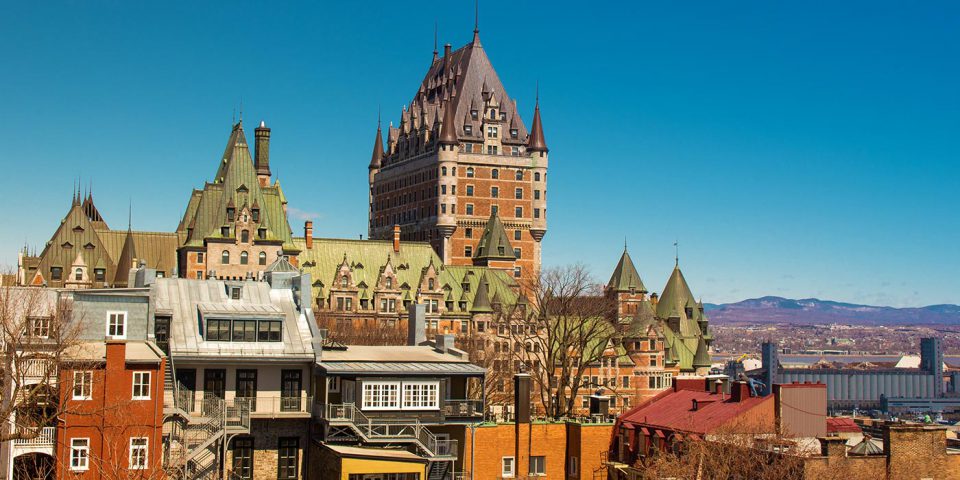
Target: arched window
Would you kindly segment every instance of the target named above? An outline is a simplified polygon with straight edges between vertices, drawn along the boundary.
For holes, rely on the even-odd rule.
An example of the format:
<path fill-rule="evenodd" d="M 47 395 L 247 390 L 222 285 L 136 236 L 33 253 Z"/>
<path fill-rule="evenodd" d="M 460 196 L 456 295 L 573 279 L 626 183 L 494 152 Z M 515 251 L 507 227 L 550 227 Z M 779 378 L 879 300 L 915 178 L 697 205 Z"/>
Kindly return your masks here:
<path fill-rule="evenodd" d="M 446 176 L 447 174 L 447 167 L 443 166 L 445 167 L 441 167 L 441 174 L 442 176 Z"/>
<path fill-rule="evenodd" d="M 341 288 L 347 288 L 349 279 L 348 278 L 345 274 L 341 278 Z"/>
<path fill-rule="evenodd" d="M 266 265 L 266 262 L 267 256 L 265 252 L 260 252 L 258 256 L 259 264 L 260 265 Z"/>
<path fill-rule="evenodd" d="M 540 181 L 540 174 L 539 172 L 535 172 L 534 175 L 534 180 L 536 181 Z"/>
<path fill-rule="evenodd" d="M 83 272 L 82 268 L 77 268 L 75 271 L 75 280 L 77 281 L 81 281 L 83 278 Z"/>
<path fill-rule="evenodd" d="M 386 280 L 386 288 L 388 289 L 392 289 L 393 287 L 393 281 L 392 277 L 387 277 Z"/>
<path fill-rule="evenodd" d="M 493 169 L 491 173 L 491 178 L 496 179 L 500 178 L 499 177 L 499 170 L 497 169 Z"/>
<path fill-rule="evenodd" d="M 222 253 L 221 260 L 221 264 L 225 265 L 230 263 L 230 255 L 229 251 L 224 250 Z"/>
<path fill-rule="evenodd" d="M 429 279 L 428 280 L 428 289 L 430 290 L 434 290 L 435 288 L 435 279 L 431 278 Z"/>
<path fill-rule="evenodd" d="M 247 230 L 242 230 L 241 233 L 241 242 L 244 243 L 248 243 L 249 241 L 249 231 Z"/>
<path fill-rule="evenodd" d="M 248 252 L 244 251 L 240 253 L 240 264 L 243 265 L 247 265 L 248 263 Z"/>
<path fill-rule="evenodd" d="M 521 170 L 517 170 L 516 173 L 516 180 L 523 180 L 523 171 Z"/>
<path fill-rule="evenodd" d="M 469 178 L 473 178 L 474 176 L 474 170 L 472 167 L 468 167 L 466 171 L 466 176 Z"/>

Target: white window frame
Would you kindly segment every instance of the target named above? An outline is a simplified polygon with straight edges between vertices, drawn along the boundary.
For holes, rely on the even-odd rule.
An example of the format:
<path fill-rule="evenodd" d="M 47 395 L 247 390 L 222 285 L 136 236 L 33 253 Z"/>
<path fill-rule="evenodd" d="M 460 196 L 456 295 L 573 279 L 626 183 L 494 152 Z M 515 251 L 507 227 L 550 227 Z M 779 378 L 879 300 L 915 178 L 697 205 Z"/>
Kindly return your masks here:
<path fill-rule="evenodd" d="M 546 476 L 546 456 L 541 455 L 539 456 L 530 456 L 529 459 L 530 461 L 529 470 L 531 470 L 529 473 L 530 476 Z M 542 460 L 542 471 L 536 472 L 532 471 L 535 463 L 534 460 L 538 458 Z"/>
<path fill-rule="evenodd" d="M 515 457 L 511 456 L 503 456 L 501 460 L 501 476 L 505 478 L 512 478 L 515 476 L 516 464 Z"/>
<path fill-rule="evenodd" d="M 149 468 L 149 439 L 146 437 L 130 437 L 129 454 L 129 469 L 134 470 L 144 470 Z M 135 462 L 135 451 L 143 451 L 142 460 L 142 464 Z M 134 445 L 134 441 L 142 441 L 143 445 Z"/>
<path fill-rule="evenodd" d="M 361 399 L 362 410 L 368 410 L 372 411 L 381 410 L 400 410 L 401 385 L 401 381 L 369 381 L 362 384 Z M 378 401 L 374 402 L 373 391 L 368 398 L 368 391 L 372 391 L 373 387 L 377 387 L 381 391 L 376 392 Z M 385 393 L 381 393 L 385 387 L 392 387 L 393 392 L 392 399 Z M 386 396 L 386 400 L 382 399 Z"/>
<path fill-rule="evenodd" d="M 136 371 L 132 373 L 132 400 L 150 400 L 151 396 L 151 384 L 152 376 L 150 371 Z M 138 387 L 143 388 L 145 387 L 145 391 L 146 395 L 138 395 Z M 146 376 L 146 385 L 143 384 L 143 377 Z M 139 377 L 140 381 L 138 384 L 138 378 Z"/>
<path fill-rule="evenodd" d="M 90 448 L 90 440 L 87 436 L 80 438 L 72 438 L 70 441 L 70 470 L 75 471 L 85 471 L 89 470 Z M 78 445 L 78 442 L 82 442 L 84 445 Z M 82 455 L 77 455 L 81 453 L 82 451 Z"/>
<path fill-rule="evenodd" d="M 439 381 L 402 381 L 401 410 L 439 410 L 439 400 L 440 388 Z"/>
<path fill-rule="evenodd" d="M 71 396 L 72 400 L 88 401 L 92 399 L 92 394 L 93 372 L 88 370 L 82 371 L 73 371 L 73 382 Z M 82 389 L 85 385 L 85 391 L 81 389 L 81 395 L 77 395 L 76 388 L 79 384 Z M 80 380 L 78 383 L 78 376 Z"/>
<path fill-rule="evenodd" d="M 106 314 L 106 337 L 112 339 L 126 339 L 127 335 L 127 323 L 128 313 L 125 311 L 108 311 Z M 113 324 L 113 316 L 118 316 L 122 318 L 122 323 L 118 325 L 122 328 L 122 334 L 111 334 L 111 327 Z"/>
<path fill-rule="evenodd" d="M 331 376 L 327 377 L 328 385 L 328 389 L 330 393 L 337 393 L 341 392 L 341 376 Z"/>

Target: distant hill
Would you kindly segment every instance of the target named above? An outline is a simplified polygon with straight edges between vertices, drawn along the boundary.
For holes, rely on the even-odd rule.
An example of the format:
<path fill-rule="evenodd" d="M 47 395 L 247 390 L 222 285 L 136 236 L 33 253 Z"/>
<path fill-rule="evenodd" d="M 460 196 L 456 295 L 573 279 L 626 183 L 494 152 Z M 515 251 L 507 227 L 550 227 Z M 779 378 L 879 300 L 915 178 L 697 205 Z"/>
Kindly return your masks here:
<path fill-rule="evenodd" d="M 728 304 L 705 304 L 704 308 L 711 322 L 722 323 L 753 323 L 828 324 L 832 323 L 866 325 L 950 324 L 960 324 L 960 306 L 947 304 L 913 308 L 901 308 L 861 305 L 809 298 L 796 300 L 772 296 L 767 296 Z"/>

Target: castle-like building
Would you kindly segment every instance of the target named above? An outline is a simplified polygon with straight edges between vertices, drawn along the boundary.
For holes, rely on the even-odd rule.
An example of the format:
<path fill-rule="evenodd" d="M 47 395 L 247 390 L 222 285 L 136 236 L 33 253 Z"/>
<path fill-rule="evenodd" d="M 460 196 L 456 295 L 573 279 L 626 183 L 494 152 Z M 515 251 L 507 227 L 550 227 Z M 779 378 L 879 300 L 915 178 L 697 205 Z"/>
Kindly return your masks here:
<path fill-rule="evenodd" d="M 472 41 L 454 52 L 447 43 L 442 55 L 435 49 L 430 67 L 409 105 L 404 107 L 397 127 L 390 123 L 384 148 L 381 125 L 378 125 L 369 171 L 369 237 L 376 239 L 390 239 L 394 226 L 399 226 L 401 239 L 429 242 L 446 265 L 482 265 L 509 270 L 517 278 L 538 273 L 541 263 L 541 242 L 547 230 L 547 185 L 548 149 L 542 127 L 538 100 L 534 108 L 532 124 L 529 131 L 521 117 L 516 100 L 507 94 L 480 41 L 479 32 L 475 29 Z M 506 233 L 506 240 L 494 245 L 486 243 L 481 234 L 492 217 L 499 217 Z"/>

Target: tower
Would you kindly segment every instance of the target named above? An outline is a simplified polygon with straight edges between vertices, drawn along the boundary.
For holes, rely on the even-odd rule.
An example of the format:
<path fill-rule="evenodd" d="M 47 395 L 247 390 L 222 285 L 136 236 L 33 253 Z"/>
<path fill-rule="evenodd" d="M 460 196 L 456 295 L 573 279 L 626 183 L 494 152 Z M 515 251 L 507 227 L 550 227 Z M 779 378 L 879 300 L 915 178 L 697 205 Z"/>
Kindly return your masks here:
<path fill-rule="evenodd" d="M 434 54 L 426 74 L 411 102 L 403 108 L 397 126 L 391 124 L 387 131 L 386 148 L 377 141 L 369 168 L 370 203 L 369 236 L 375 239 L 391 239 L 394 224 L 400 226 L 402 240 L 429 241 L 445 264 L 472 265 L 482 234 L 490 218 L 497 217 L 517 254 L 514 272 L 517 277 L 534 276 L 540 271 L 541 243 L 547 230 L 546 209 L 546 181 L 548 154 L 538 100 L 533 110 L 533 122 L 529 131 L 522 120 L 516 100 L 507 94 L 475 31 L 472 41 L 457 50 L 446 44 L 442 56 Z"/>

